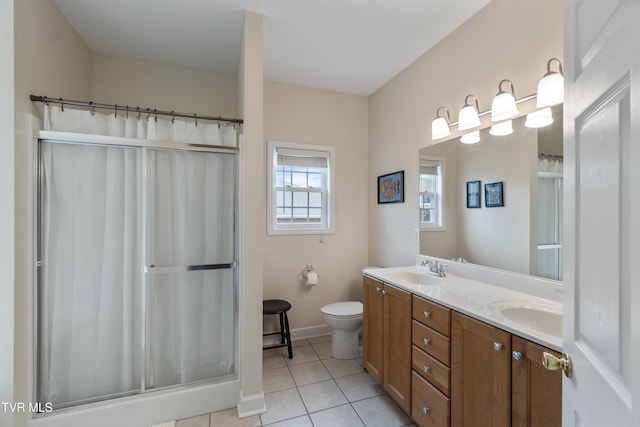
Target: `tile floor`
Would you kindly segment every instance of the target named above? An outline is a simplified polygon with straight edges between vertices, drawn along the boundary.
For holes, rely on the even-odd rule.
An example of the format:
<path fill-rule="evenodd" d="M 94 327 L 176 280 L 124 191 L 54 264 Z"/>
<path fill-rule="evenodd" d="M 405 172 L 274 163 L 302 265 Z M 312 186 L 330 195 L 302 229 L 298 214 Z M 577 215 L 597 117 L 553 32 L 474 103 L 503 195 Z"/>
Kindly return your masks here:
<path fill-rule="evenodd" d="M 287 359 L 286 348 L 269 350 L 263 353 L 263 387 L 268 412 L 238 420 L 236 408 L 178 421 L 175 427 L 257 427 L 261 426 L 284 427 L 338 427 L 343 426 L 390 427 L 415 426 L 409 418 L 361 367 L 361 359 L 339 360 L 331 357 L 331 336 L 294 341 L 293 359 Z"/>

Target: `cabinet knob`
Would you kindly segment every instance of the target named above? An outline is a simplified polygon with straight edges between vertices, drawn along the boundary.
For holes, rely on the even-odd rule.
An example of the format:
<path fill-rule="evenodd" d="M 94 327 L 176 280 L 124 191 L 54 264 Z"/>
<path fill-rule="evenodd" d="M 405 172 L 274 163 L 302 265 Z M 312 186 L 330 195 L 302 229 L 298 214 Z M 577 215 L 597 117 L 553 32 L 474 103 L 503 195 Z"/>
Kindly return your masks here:
<path fill-rule="evenodd" d="M 430 373 L 430 367 L 425 365 L 424 367 L 423 365 L 423 371 L 426 373 Z"/>
<path fill-rule="evenodd" d="M 381 292 L 381 288 L 380 287 L 376 287 L 376 292 Z"/>
<path fill-rule="evenodd" d="M 427 415 L 428 414 L 430 413 L 430 409 L 427 407 L 423 407 L 422 410 L 423 414 Z"/>
<path fill-rule="evenodd" d="M 383 296 L 387 294 L 388 292 L 386 290 L 382 290 L 381 292 Z"/>
<path fill-rule="evenodd" d="M 503 344 L 498 342 L 494 342 L 493 344 L 494 350 L 499 351 L 503 349 Z"/>
<path fill-rule="evenodd" d="M 521 352 L 517 351 L 512 351 L 512 356 L 514 360 L 521 360 L 523 356 L 523 354 Z"/>
<path fill-rule="evenodd" d="M 423 313 L 425 318 L 429 318 L 431 317 L 431 313 L 428 311 L 424 311 L 424 313 Z"/>
<path fill-rule="evenodd" d="M 423 341 L 424 345 L 429 345 L 431 342 L 432 341 L 428 338 L 424 338 Z"/>

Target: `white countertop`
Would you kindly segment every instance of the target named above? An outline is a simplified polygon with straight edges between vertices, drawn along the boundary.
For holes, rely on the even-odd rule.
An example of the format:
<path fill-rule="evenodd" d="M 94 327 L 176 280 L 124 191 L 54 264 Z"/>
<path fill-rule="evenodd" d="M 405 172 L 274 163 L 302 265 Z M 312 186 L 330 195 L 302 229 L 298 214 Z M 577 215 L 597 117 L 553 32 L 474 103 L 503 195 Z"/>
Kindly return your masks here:
<path fill-rule="evenodd" d="M 558 282 L 530 278 L 534 283 L 519 287 L 519 281 L 527 281 L 528 276 L 504 272 L 502 277 L 499 271 L 489 272 L 489 277 L 493 277 L 494 281 L 490 283 L 469 278 L 473 273 L 473 268 L 483 268 L 476 266 L 472 267 L 464 266 L 456 269 L 467 277 L 447 271 L 446 277 L 441 278 L 427 274 L 428 268 L 419 266 L 381 268 L 365 268 L 363 274 L 398 287 L 437 303 L 557 351 L 562 352 L 562 285 Z M 532 314 L 541 314 L 542 318 L 530 318 L 527 314 L 529 309 Z M 518 307 L 511 315 L 507 314 L 514 307 Z"/>

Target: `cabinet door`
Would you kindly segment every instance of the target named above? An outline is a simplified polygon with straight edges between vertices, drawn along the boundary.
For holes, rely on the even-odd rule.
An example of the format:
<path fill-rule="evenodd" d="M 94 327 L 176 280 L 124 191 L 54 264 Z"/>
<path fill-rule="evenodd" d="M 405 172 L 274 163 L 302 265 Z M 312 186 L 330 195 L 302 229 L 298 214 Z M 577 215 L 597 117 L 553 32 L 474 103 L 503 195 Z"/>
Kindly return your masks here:
<path fill-rule="evenodd" d="M 384 358 L 383 381 L 384 388 L 405 412 L 410 413 L 411 409 L 411 329 L 412 314 L 411 294 L 394 287 L 385 284 L 384 291 Z"/>
<path fill-rule="evenodd" d="M 384 284 L 367 276 L 363 276 L 363 329 L 362 333 L 363 353 L 363 366 L 374 379 L 381 384 L 383 383 L 382 373 L 383 369 L 383 296 L 382 292 Z"/>
<path fill-rule="evenodd" d="M 547 427 L 560 426 L 562 419 L 562 370 L 548 371 L 542 367 L 542 353 L 547 351 L 561 358 L 561 355 L 551 350 L 516 336 L 512 336 L 512 427 Z"/>
<path fill-rule="evenodd" d="M 452 426 L 493 427 L 509 427 L 510 423 L 511 380 L 510 382 L 511 337 L 509 333 L 487 324 L 453 311 L 452 317 L 451 392 Z"/>

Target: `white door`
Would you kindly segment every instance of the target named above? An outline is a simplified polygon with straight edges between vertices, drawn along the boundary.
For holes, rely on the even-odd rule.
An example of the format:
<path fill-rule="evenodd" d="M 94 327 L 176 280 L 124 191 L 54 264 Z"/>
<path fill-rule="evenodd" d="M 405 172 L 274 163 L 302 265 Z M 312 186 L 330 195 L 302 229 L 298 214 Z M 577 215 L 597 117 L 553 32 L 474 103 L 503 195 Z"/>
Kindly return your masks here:
<path fill-rule="evenodd" d="M 563 348 L 573 359 L 574 370 L 572 379 L 563 378 L 563 426 L 640 426 L 640 275 L 640 2 L 636 0 L 565 0 L 565 74 L 567 98 L 565 104 L 565 265 L 565 315 Z"/>

